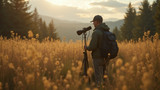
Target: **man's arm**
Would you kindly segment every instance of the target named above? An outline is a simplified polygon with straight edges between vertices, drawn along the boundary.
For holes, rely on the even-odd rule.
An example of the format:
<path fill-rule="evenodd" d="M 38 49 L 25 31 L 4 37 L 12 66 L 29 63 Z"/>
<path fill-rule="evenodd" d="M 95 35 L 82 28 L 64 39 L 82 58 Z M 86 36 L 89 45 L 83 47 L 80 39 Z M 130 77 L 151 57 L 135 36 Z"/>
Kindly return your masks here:
<path fill-rule="evenodd" d="M 93 51 L 97 48 L 98 36 L 97 32 L 95 30 L 92 35 L 92 36 L 89 46 L 85 48 L 89 51 Z"/>

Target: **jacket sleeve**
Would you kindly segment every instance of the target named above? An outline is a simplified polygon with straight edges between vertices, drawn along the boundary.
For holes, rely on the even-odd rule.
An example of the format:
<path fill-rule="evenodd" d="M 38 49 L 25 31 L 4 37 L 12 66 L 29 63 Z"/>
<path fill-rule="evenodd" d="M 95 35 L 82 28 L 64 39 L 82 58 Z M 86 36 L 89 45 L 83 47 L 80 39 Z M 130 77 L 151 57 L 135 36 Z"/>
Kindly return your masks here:
<path fill-rule="evenodd" d="M 98 34 L 95 30 L 92 35 L 92 36 L 89 46 L 87 48 L 88 51 L 93 51 L 97 48 L 98 40 Z"/>

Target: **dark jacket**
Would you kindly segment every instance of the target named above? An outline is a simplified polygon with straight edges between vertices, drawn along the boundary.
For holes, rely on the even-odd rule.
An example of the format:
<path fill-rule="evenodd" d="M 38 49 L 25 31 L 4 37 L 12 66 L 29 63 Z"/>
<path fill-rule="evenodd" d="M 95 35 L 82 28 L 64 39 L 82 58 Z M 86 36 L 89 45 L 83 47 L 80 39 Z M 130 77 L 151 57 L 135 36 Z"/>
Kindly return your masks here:
<path fill-rule="evenodd" d="M 103 31 L 102 33 L 103 29 L 105 31 L 109 31 L 109 27 L 104 23 L 102 23 L 95 28 L 93 34 L 92 32 L 92 36 L 89 46 L 87 48 L 88 51 L 92 51 L 92 58 L 101 58 L 101 56 L 100 52 L 99 47 L 102 41 L 103 35 Z"/>

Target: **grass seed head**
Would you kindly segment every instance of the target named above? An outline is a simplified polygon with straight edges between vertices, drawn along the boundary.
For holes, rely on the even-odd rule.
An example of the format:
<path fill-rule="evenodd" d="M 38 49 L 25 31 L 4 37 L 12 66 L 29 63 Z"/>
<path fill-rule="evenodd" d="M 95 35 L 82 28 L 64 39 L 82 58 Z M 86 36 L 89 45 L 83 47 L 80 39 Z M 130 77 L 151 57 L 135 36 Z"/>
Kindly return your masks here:
<path fill-rule="evenodd" d="M 121 66 L 123 62 L 122 59 L 119 58 L 116 62 L 116 66 L 119 67 Z"/>
<path fill-rule="evenodd" d="M 10 69 L 15 69 L 14 65 L 12 64 L 14 63 L 9 63 L 8 66 Z"/>

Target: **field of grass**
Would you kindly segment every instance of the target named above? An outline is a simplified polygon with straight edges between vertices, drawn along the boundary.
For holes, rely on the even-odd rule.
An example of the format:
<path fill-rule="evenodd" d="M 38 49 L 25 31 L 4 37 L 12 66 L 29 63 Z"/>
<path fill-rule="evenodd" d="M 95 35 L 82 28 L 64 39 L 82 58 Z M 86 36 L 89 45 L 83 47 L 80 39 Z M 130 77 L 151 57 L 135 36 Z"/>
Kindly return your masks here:
<path fill-rule="evenodd" d="M 149 36 L 149 32 L 145 32 L 143 40 L 136 42 L 131 41 L 129 42 L 125 42 L 118 43 L 119 47 L 119 52 L 118 56 L 114 59 L 110 61 L 109 66 L 109 75 L 104 77 L 110 79 L 110 84 L 106 81 L 104 86 L 100 88 L 95 87 L 93 66 L 91 57 L 90 52 L 88 52 L 89 60 L 89 65 L 90 67 L 87 72 L 90 79 L 87 77 L 80 75 L 82 65 L 83 53 L 82 42 L 80 41 L 73 42 L 53 41 L 46 40 L 42 42 L 40 42 L 34 38 L 30 39 L 23 39 L 23 40 L 18 37 L 14 37 L 13 35 L 11 39 L 7 39 L 0 36 L 0 90 L 9 90 L 7 89 L 14 90 L 96 90 L 100 89 L 109 90 L 160 90 L 160 41 L 157 34 L 151 38 Z"/>

